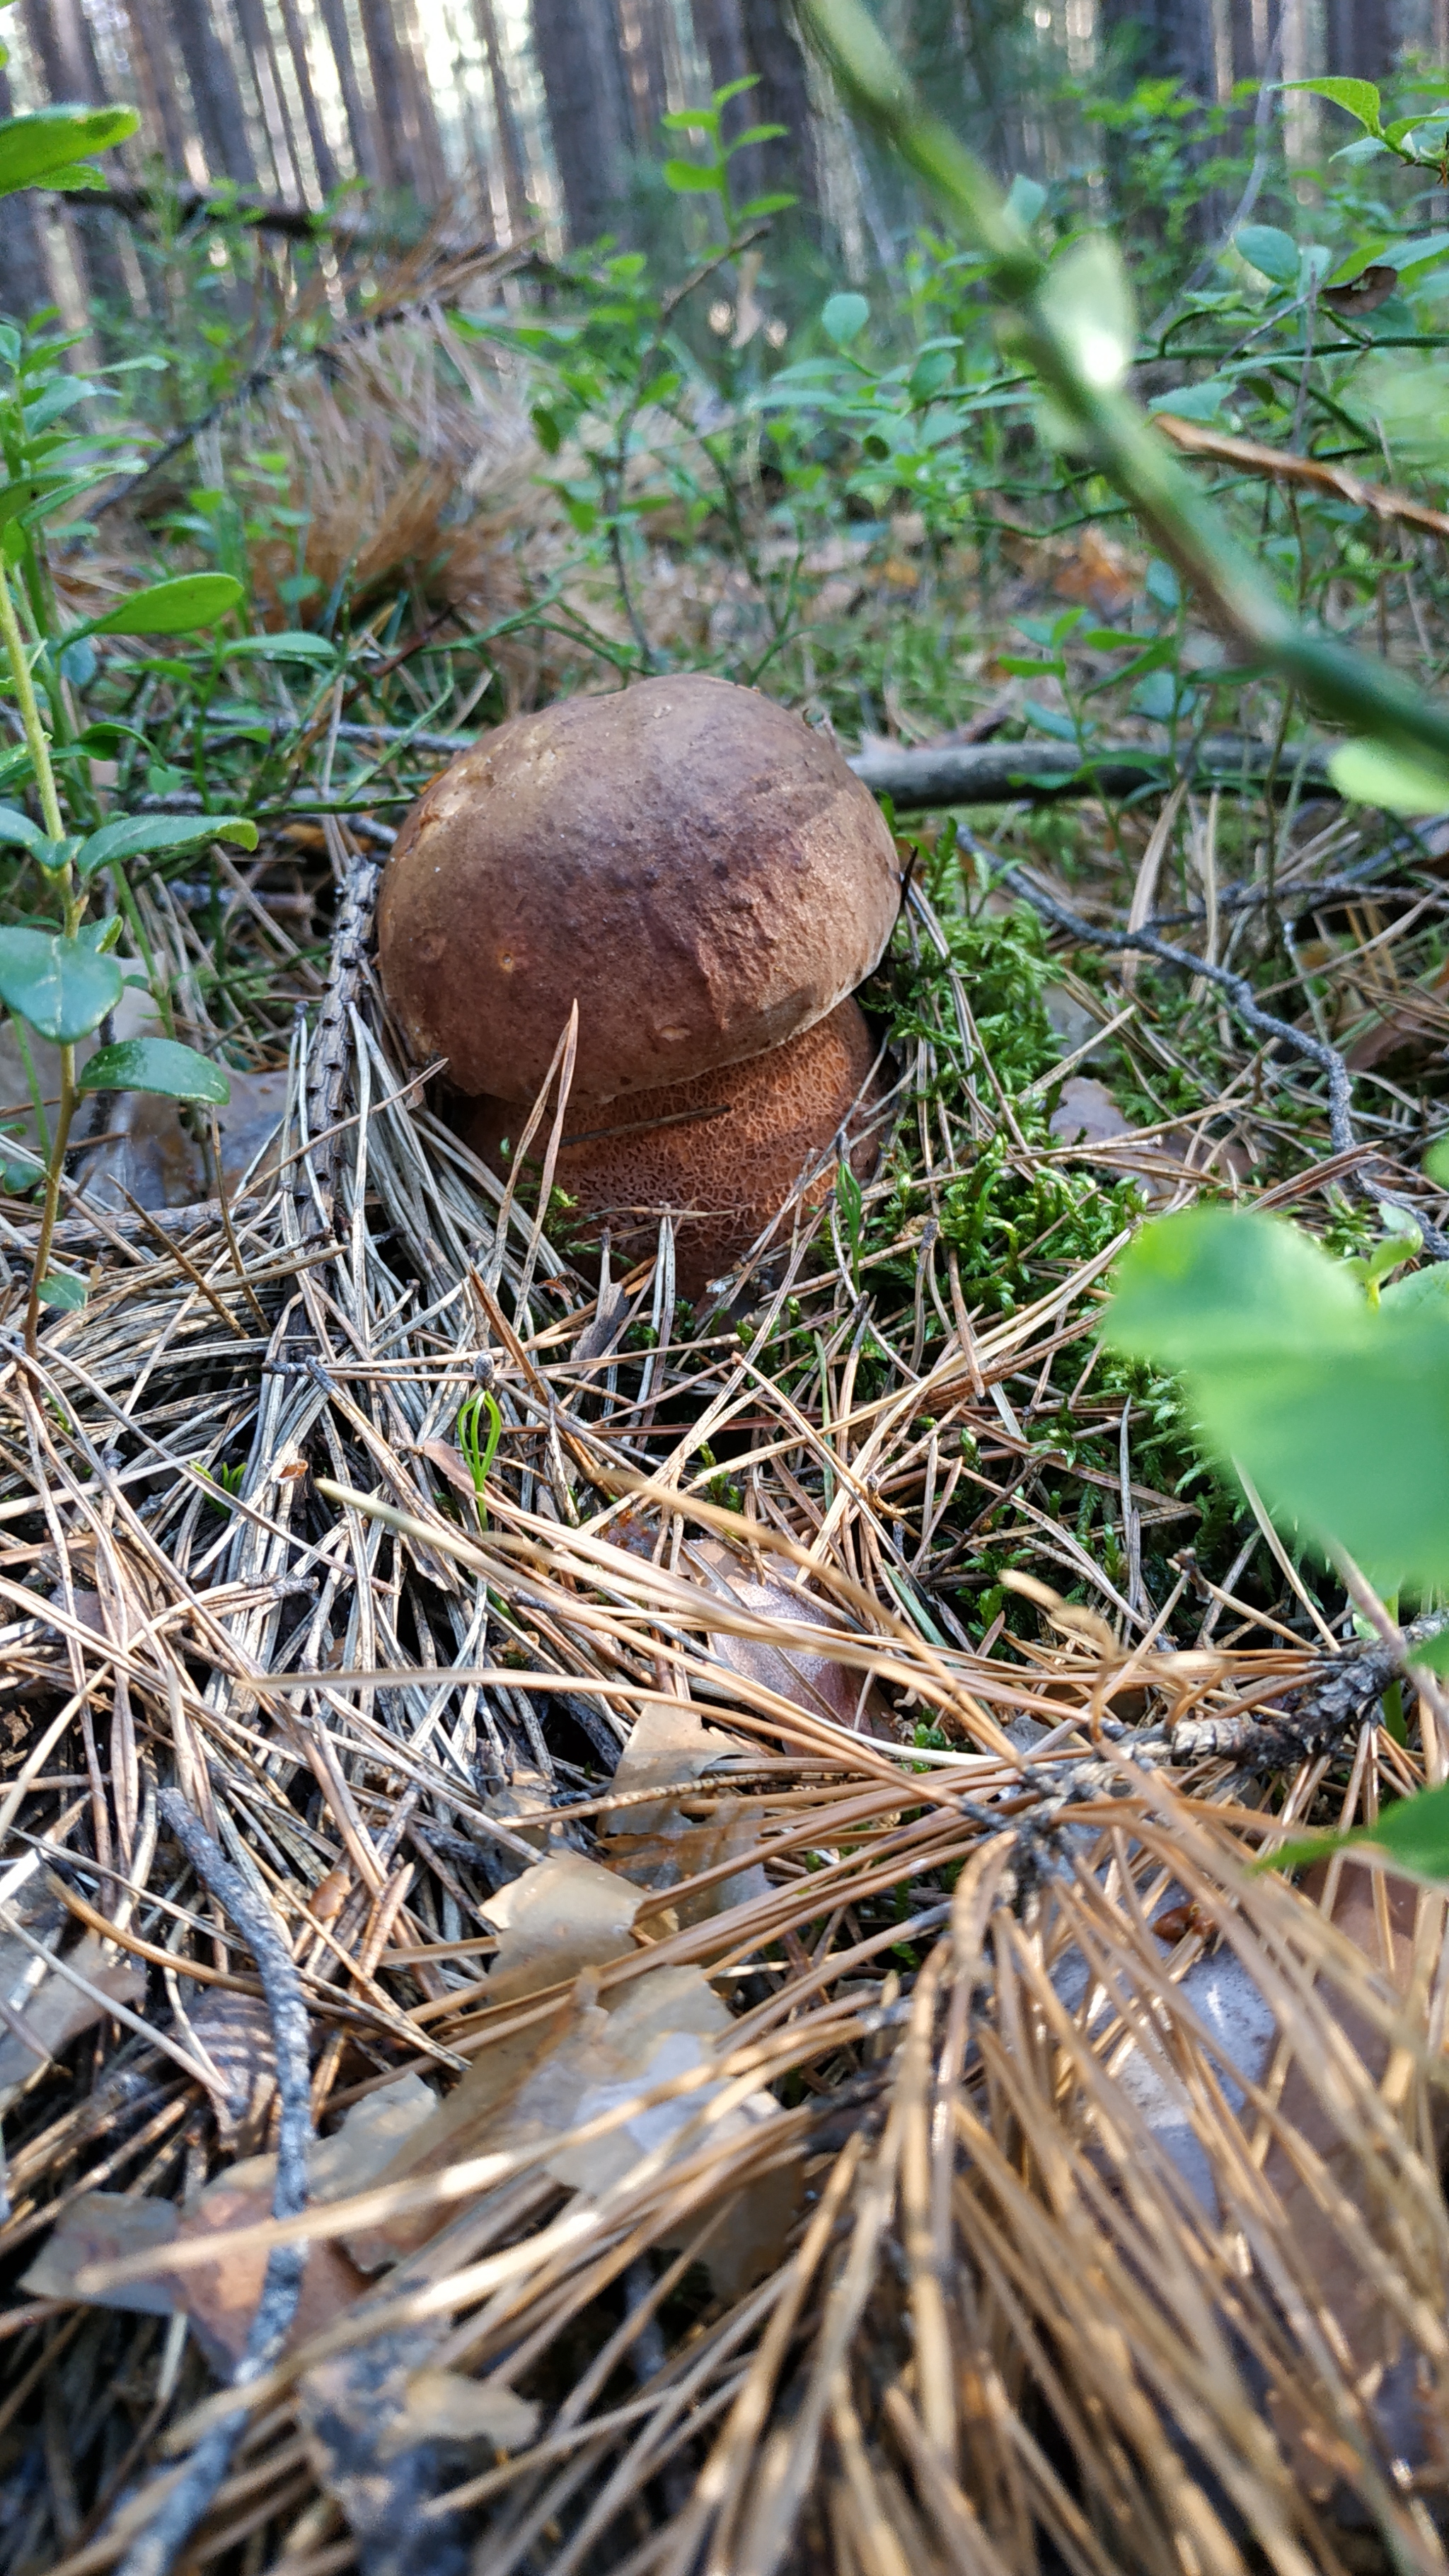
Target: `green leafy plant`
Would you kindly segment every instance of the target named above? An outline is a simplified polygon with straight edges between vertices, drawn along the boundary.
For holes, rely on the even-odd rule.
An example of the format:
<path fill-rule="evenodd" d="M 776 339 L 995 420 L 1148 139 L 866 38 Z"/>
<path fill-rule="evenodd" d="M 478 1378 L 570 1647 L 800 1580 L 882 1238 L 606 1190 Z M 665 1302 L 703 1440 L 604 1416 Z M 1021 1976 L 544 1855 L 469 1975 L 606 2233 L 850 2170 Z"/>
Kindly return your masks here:
<path fill-rule="evenodd" d="M 1449 183 L 1449 108 L 1429 116 L 1410 114 L 1383 124 L 1381 92 L 1373 82 L 1351 77 L 1320 78 L 1283 83 L 1284 90 L 1301 90 L 1330 102 L 1346 112 L 1362 130 L 1359 138 L 1345 147 L 1334 157 L 1357 162 L 1391 154 L 1408 167 L 1435 173 L 1441 187 Z"/>
<path fill-rule="evenodd" d="M 745 149 L 783 136 L 788 130 L 779 124 L 752 125 L 725 143 L 722 133 L 723 110 L 734 98 L 756 86 L 755 76 L 747 76 L 715 90 L 709 106 L 666 113 L 659 122 L 666 131 L 702 135 L 706 147 L 700 158 L 666 158 L 662 172 L 666 184 L 674 194 L 711 196 L 716 199 L 729 239 L 740 226 L 791 208 L 798 201 L 791 192 L 759 194 L 736 206 L 733 199 L 730 163 Z"/>
<path fill-rule="evenodd" d="M 64 424 L 76 404 L 106 389 L 68 375 L 59 362 L 69 342 L 0 326 L 0 646 L 24 741 L 3 763 L 11 788 L 29 779 L 40 819 L 16 805 L 0 806 L 0 845 L 21 850 L 40 880 L 44 920 L 0 927 L 0 997 L 18 1025 L 59 1047 L 61 1080 L 24 1331 L 33 1349 L 42 1305 L 75 1303 L 74 1286 L 51 1278 L 48 1267 L 72 1122 L 83 1092 L 126 1088 L 199 1103 L 224 1104 L 230 1089 L 221 1068 L 171 1037 L 138 1037 L 100 1048 L 80 1070 L 75 1049 L 104 1023 L 121 998 L 126 978 L 115 948 L 135 914 L 125 864 L 138 856 L 188 851 L 225 839 L 255 848 L 256 824 L 240 815 L 105 814 L 91 765 L 96 743 L 72 723 L 67 687 L 83 686 L 94 669 L 96 637 L 177 635 L 212 625 L 232 612 L 241 594 L 236 580 L 210 573 L 177 576 L 145 586 L 91 619 L 67 624 L 58 606 L 45 547 L 45 523 L 110 470 L 110 440 L 77 441 Z M 116 909 L 88 919 L 93 893 L 103 878 L 115 889 Z M 154 975 L 153 998 L 164 1008 Z"/>
<path fill-rule="evenodd" d="M 1434 1265 L 1381 1285 L 1417 1249 L 1412 1221 L 1366 1257 L 1340 1262 L 1292 1224 L 1267 1216 L 1203 1207 L 1144 1227 L 1120 1263 L 1105 1336 L 1119 1352 L 1178 1372 L 1210 1448 L 1254 1489 L 1285 1530 L 1339 1563 L 1352 1585 L 1360 1566 L 1393 1602 L 1403 1586 L 1425 1595 L 1449 1590 L 1449 1265 Z M 1366 1834 L 1290 1846 L 1274 1855 L 1281 1864 L 1366 1838 L 1417 1873 L 1449 1878 L 1449 1791 L 1438 1789 L 1390 1809 Z M 1414 1653 L 1430 1670 L 1443 1667 L 1446 1640 L 1434 1636 Z"/>
<path fill-rule="evenodd" d="M 1349 726 L 1374 753 L 1377 778 L 1409 798 L 1432 778 L 1438 807 L 1449 805 L 1449 714 L 1385 663 L 1368 658 L 1301 619 L 1174 458 L 1123 389 L 1136 352 L 1135 304 L 1119 249 L 1106 234 L 1080 234 L 1051 258 L 1036 243 L 1031 224 L 943 123 L 926 111 L 861 0 L 802 0 L 807 24 L 850 101 L 881 130 L 977 254 L 1004 310 L 1001 331 L 1006 351 L 1037 378 L 1037 425 L 1046 439 L 1094 466 L 1111 482 L 1243 655 L 1279 674 L 1327 715 Z"/>
<path fill-rule="evenodd" d="M 31 187 L 70 193 L 104 189 L 107 183 L 91 158 L 134 135 L 140 122 L 135 110 L 124 107 L 85 108 L 62 105 L 47 107 L 29 114 L 0 120 L 0 197 Z M 8 59 L 8 49 L 0 43 L 0 68 Z"/>

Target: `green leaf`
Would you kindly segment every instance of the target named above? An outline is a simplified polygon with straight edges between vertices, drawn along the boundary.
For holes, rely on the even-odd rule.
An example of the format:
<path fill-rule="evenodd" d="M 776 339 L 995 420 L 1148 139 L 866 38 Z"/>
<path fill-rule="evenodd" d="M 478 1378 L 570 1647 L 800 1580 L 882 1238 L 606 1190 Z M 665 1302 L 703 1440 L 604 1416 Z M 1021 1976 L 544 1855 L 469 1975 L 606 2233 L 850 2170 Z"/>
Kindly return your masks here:
<path fill-rule="evenodd" d="M 41 1283 L 37 1293 L 39 1303 L 49 1308 L 70 1312 L 80 1310 L 86 1303 L 87 1291 L 84 1283 L 70 1274 L 50 1272 Z"/>
<path fill-rule="evenodd" d="M 752 198 L 736 209 L 737 220 L 761 219 L 789 209 L 799 203 L 798 196 L 792 192 L 774 192 Z"/>
<path fill-rule="evenodd" d="M 697 163 L 671 157 L 662 164 L 662 174 L 667 186 L 676 193 L 719 193 L 723 175 L 718 165 Z"/>
<path fill-rule="evenodd" d="M 1382 1811 L 1365 1839 L 1390 1854 L 1397 1866 L 1411 1875 L 1437 1881 L 1449 1876 L 1449 1782 L 1403 1799 Z"/>
<path fill-rule="evenodd" d="M 1421 1666 L 1437 1674 L 1449 1673 L 1449 1629 L 1439 1632 L 1412 1645 L 1407 1660 L 1411 1666 Z"/>
<path fill-rule="evenodd" d="M 174 577 L 141 590 L 105 614 L 86 623 L 80 634 L 120 634 L 137 636 L 186 632 L 215 623 L 234 608 L 243 595 L 241 583 L 227 574 L 203 573 Z"/>
<path fill-rule="evenodd" d="M 284 632 L 254 635 L 238 639 L 227 639 L 224 649 L 227 659 L 246 657 L 265 660 L 309 660 L 331 666 L 337 660 L 338 646 L 322 636 L 305 630 L 289 630 Z"/>
<path fill-rule="evenodd" d="M 1284 91 L 1302 91 L 1326 99 L 1354 117 L 1371 137 L 1382 136 L 1381 100 L 1378 88 L 1366 79 L 1335 77 L 1280 83 Z"/>
<path fill-rule="evenodd" d="M 1201 1209 L 1145 1227 L 1123 1259 L 1106 1335 L 1114 1347 L 1181 1373 L 1206 1438 L 1221 1460 L 1242 1465 L 1275 1515 L 1321 1545 L 1344 1546 L 1384 1587 L 1425 1589 L 1449 1582 L 1449 1302 L 1426 1295 L 1404 1299 L 1391 1289 L 1373 1309 L 1344 1266 L 1288 1224 L 1263 1216 Z"/>
<path fill-rule="evenodd" d="M 25 928 L 8 928 L 0 932 L 0 1000 L 47 1039 L 68 1045 L 89 1034 L 116 1004 L 123 988 L 122 969 L 113 958 L 98 954 L 94 942 L 84 934 L 74 939 Z"/>
<path fill-rule="evenodd" d="M 85 109 L 58 105 L 0 123 L 0 196 L 31 185 L 56 184 L 52 176 L 88 155 L 111 147 L 136 132 L 140 118 L 129 108 Z"/>
<path fill-rule="evenodd" d="M 1006 199 L 1008 209 L 1026 229 L 1030 229 L 1042 212 L 1047 202 L 1047 190 L 1036 181 L 1019 172 L 1013 177 Z"/>
<path fill-rule="evenodd" d="M 1423 1167 L 1427 1176 L 1442 1188 L 1449 1189 L 1449 1135 L 1434 1144 L 1425 1154 Z"/>
<path fill-rule="evenodd" d="M 1232 381 L 1219 375 L 1176 389 L 1150 399 L 1146 408 L 1153 415 L 1165 412 L 1181 418 L 1209 421 L 1221 418 L 1227 400 L 1234 391 Z"/>
<path fill-rule="evenodd" d="M 84 1092 L 129 1090 L 150 1093 L 185 1101 L 196 1101 L 224 1105 L 230 1098 L 229 1083 L 222 1069 L 193 1049 L 165 1038 L 137 1038 L 102 1047 L 90 1058 L 79 1076 L 77 1088 Z"/>
<path fill-rule="evenodd" d="M 80 847 L 76 862 L 81 877 L 90 878 L 99 867 L 138 855 L 183 851 L 223 840 L 254 850 L 258 837 L 256 825 L 248 819 L 229 815 L 168 816 L 157 814 L 112 819 L 88 837 Z"/>
<path fill-rule="evenodd" d="M 1081 374 L 1096 390 L 1113 390 L 1122 383 L 1132 362 L 1136 333 L 1135 303 L 1117 243 L 1104 233 L 1080 236 L 1051 266 L 1037 298 L 1050 331 L 1070 351 Z"/>
<path fill-rule="evenodd" d="M 844 292 L 832 295 L 823 307 L 820 317 L 821 326 L 826 335 L 838 349 L 846 349 L 857 339 L 868 321 L 870 309 L 867 299 L 858 293 Z"/>
<path fill-rule="evenodd" d="M 0 807 L 0 845 L 21 846 L 36 854 L 50 846 L 48 838 L 41 828 L 22 812 L 11 807 Z"/>
<path fill-rule="evenodd" d="M 1272 282 L 1287 286 L 1296 286 L 1299 274 L 1299 250 L 1291 237 L 1278 228 L 1266 225 L 1246 225 L 1235 235 L 1235 246 L 1245 261 Z"/>
<path fill-rule="evenodd" d="M 1345 801 L 1374 805 L 1386 811 L 1408 816 L 1432 815 L 1449 811 L 1449 768 L 1440 773 L 1422 754 L 1409 754 L 1377 742 L 1363 739 L 1340 744 L 1329 758 L 1329 776 Z"/>

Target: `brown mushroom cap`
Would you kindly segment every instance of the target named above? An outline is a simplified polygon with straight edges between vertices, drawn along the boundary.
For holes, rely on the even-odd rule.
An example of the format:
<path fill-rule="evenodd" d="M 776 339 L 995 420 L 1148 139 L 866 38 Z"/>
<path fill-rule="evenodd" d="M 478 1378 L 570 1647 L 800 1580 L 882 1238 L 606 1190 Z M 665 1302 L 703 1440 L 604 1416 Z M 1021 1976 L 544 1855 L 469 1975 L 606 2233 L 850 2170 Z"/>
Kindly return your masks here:
<path fill-rule="evenodd" d="M 599 1118 L 597 1103 L 566 1112 L 565 1138 L 555 1166 L 555 1186 L 574 1199 L 576 1232 L 594 1240 L 608 1227 L 616 1269 L 653 1253 L 663 1212 L 675 1218 L 676 1277 L 682 1295 L 697 1299 L 709 1281 L 729 1269 L 786 1201 L 807 1164 L 832 1142 L 869 1073 L 876 1049 L 860 1007 L 850 997 L 814 1027 L 767 1054 L 613 1104 L 619 1116 Z M 490 1098 L 475 1102 L 461 1132 L 475 1154 L 501 1173 L 511 1166 L 501 1147 L 520 1132 L 519 1105 Z M 850 1154 L 858 1177 L 867 1174 L 876 1159 L 877 1139 L 867 1136 Z M 834 1182 L 834 1164 L 811 1183 L 805 1204 L 820 1207 Z M 545 1137 L 539 1134 L 530 1150 L 530 1162 L 541 1166 Z"/>
<path fill-rule="evenodd" d="M 380 962 L 386 994 L 418 1061 L 443 1054 L 459 1089 L 523 1103 L 534 1099 L 576 997 L 581 1011 L 573 1097 L 600 1100 L 693 1076 L 761 1053 L 819 1021 L 879 962 L 898 909 L 898 871 L 893 842 L 880 811 L 831 741 L 761 694 L 708 676 L 649 679 L 609 695 L 574 698 L 512 720 L 451 762 L 405 820 L 384 876 L 379 913 Z"/>

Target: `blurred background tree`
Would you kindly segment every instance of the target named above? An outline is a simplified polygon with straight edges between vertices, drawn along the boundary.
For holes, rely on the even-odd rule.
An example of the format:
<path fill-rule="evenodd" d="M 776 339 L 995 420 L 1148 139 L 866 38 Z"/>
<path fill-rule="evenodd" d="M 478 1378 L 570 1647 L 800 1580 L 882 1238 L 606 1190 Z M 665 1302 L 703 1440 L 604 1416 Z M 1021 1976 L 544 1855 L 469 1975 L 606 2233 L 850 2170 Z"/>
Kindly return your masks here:
<path fill-rule="evenodd" d="M 661 119 L 738 80 L 755 83 L 726 110 L 725 139 L 757 123 L 786 129 L 747 151 L 737 195 L 790 191 L 799 202 L 783 230 L 836 274 L 891 273 L 921 208 L 847 123 L 802 47 L 789 0 L 321 0 L 314 11 L 301 0 L 23 0 L 8 18 L 12 107 L 124 97 L 141 109 L 141 133 L 113 162 L 117 185 L 155 193 L 164 179 L 307 216 L 359 195 L 370 220 L 402 242 L 440 221 L 453 239 L 515 241 L 531 231 L 555 254 L 608 234 L 653 248 L 669 207 L 657 183 Z M 1449 58 L 1449 0 L 888 0 L 889 31 L 926 91 L 1003 175 L 1084 192 L 1099 219 L 1119 215 L 1120 155 L 1104 148 L 1103 103 L 1176 117 L 1200 235 L 1209 236 L 1232 206 L 1213 160 L 1245 149 L 1253 82 L 1347 72 L 1381 80 Z M 22 310 L 54 299 L 73 322 L 96 310 L 147 315 L 147 274 L 124 215 L 104 206 L 26 200 L 0 217 L 7 303 Z M 1316 144 L 1318 109 L 1297 101 L 1290 140 L 1299 159 Z"/>

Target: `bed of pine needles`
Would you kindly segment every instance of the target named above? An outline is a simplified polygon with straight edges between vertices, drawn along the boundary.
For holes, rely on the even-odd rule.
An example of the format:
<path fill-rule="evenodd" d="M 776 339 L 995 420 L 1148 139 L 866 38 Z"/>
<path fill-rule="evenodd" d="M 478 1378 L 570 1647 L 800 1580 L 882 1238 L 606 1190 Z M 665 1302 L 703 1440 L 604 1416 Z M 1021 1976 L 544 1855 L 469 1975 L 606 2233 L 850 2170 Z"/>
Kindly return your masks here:
<path fill-rule="evenodd" d="M 121 2566 L 218 2406 L 217 2321 L 256 2296 L 263 2253 L 290 2233 L 314 2244 L 293 2340 L 251 2387 L 232 2465 L 177 2565 L 230 2571 L 710 2576 L 1205 2576 L 1442 2568 L 1449 2455 L 1449 2221 L 1440 2180 L 1444 1907 L 1340 1861 L 1303 1886 L 1243 1866 L 1291 1825 L 1352 1820 L 1445 1766 L 1438 1735 L 1397 1712 L 1340 1602 L 1197 1464 L 1170 1391 L 1103 1359 L 1094 1331 L 1113 1258 L 1142 1209 L 1228 1188 L 1359 1243 L 1364 1163 L 1413 1196 L 1431 1101 L 1404 1064 L 1442 1046 L 1439 860 L 1423 841 L 1365 844 L 1324 804 L 1284 821 L 1272 904 L 1228 805 L 1181 807 L 1169 860 L 1146 858 L 1157 812 L 921 836 L 896 949 L 867 994 L 891 1076 L 878 1178 L 815 1225 L 788 1208 L 743 1272 L 693 1312 L 675 1299 L 670 1245 L 623 1279 L 572 1266 L 566 1212 L 505 1195 L 452 1134 L 439 1085 L 399 1051 L 369 945 L 380 853 L 428 759 L 333 727 L 309 755 L 345 819 L 288 826 L 282 783 L 262 850 L 194 904 L 156 877 L 138 897 L 190 1030 L 288 1075 L 281 1135 L 230 1202 L 100 1218 L 74 1195 L 59 1245 L 90 1291 L 26 1356 L 16 1334 L 32 1215 L 7 1204 L 0 1382 L 0 2049 L 8 2203 L 1 2229 L 0 2562 L 7 2576 Z M 462 2107 L 442 2152 L 274 2222 L 269 2165 L 226 2214 L 246 2240 L 163 2273 L 133 2207 L 109 2251 L 82 2228 L 90 2192 L 179 2213 L 277 2144 L 276 2040 L 246 1937 L 193 1872 L 161 1803 L 175 1789 L 281 1929 L 302 1985 L 319 2135 L 404 2076 Z M 1268 1007 L 1358 1056 L 1357 1135 L 1333 1148 L 1318 1078 L 1159 965 L 1106 963 L 990 888 L 1009 859 L 1039 896 L 1248 964 Z M 612 1872 L 623 1909 L 601 1940 L 567 1900 L 511 2001 L 488 1996 L 511 1939 L 482 1909 L 545 1857 Z M 515 2089 L 648 2002 L 674 2049 L 542 2125 L 508 2125 Z M 1093 1043 L 1132 1132 L 1077 1142 L 1049 1122 L 1054 1060 Z M 1043 987 L 1093 1035 L 1051 1041 Z"/>

